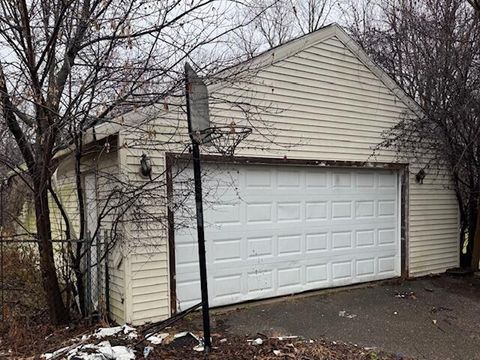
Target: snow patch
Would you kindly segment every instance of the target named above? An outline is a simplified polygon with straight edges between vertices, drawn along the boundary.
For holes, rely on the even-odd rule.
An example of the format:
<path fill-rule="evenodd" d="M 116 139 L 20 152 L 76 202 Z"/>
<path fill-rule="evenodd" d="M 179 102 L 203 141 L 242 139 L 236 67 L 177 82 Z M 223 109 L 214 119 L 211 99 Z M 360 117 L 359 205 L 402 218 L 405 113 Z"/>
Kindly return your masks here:
<path fill-rule="evenodd" d="M 146 337 L 146 340 L 150 342 L 154 345 L 160 345 L 163 341 L 163 340 L 169 336 L 169 334 L 167 333 L 159 333 L 161 334 L 157 334 L 151 335 Z"/>
<path fill-rule="evenodd" d="M 68 360 L 135 360 L 135 355 L 132 349 L 125 346 L 111 346 L 110 341 L 103 341 L 97 345 L 89 344 L 83 345 L 69 351 L 67 355 Z"/>
<path fill-rule="evenodd" d="M 120 333 L 121 332 L 124 334 L 128 334 L 135 331 L 136 329 L 125 324 L 125 325 L 113 327 L 105 328 L 101 328 L 97 329 L 94 335 L 97 339 L 101 339 L 102 338 L 116 335 Z"/>
<path fill-rule="evenodd" d="M 105 340 L 97 344 L 83 344 L 72 347 L 72 346 L 59 349 L 52 353 L 46 353 L 41 356 L 46 360 L 56 359 L 60 358 L 70 360 L 135 360 L 135 355 L 133 349 L 126 346 L 112 346 L 110 342 Z M 134 328 L 125 325 L 115 327 L 98 329 L 93 335 L 93 337 L 99 339 L 104 337 L 113 336 L 121 333 L 128 334 L 127 337 L 133 335 L 137 336 Z M 90 336 L 83 336 L 82 341 L 90 340 Z"/>

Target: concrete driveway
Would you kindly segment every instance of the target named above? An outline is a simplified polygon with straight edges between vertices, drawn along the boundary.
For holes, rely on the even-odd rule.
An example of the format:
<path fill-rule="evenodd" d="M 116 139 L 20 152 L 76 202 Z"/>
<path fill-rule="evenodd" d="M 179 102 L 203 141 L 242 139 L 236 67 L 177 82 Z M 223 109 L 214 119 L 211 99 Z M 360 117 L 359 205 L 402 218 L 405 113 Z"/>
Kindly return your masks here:
<path fill-rule="evenodd" d="M 222 327 L 228 332 L 238 335 L 261 333 L 267 335 L 298 335 L 313 339 L 323 338 L 328 340 L 352 343 L 367 347 L 375 347 L 389 352 L 412 356 L 419 359 L 480 359 L 480 278 L 457 278 L 442 276 L 408 281 L 396 281 L 378 284 L 352 289 L 330 291 L 291 297 L 268 302 L 247 304 L 236 310 L 224 313 L 218 312 L 214 315 L 216 326 Z"/>

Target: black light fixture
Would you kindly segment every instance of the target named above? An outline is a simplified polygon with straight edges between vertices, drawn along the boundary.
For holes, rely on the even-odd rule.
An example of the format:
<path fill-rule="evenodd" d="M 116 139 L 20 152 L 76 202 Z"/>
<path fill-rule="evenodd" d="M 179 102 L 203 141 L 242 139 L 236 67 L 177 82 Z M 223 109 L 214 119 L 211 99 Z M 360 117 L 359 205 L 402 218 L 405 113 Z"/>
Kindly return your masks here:
<path fill-rule="evenodd" d="M 426 175 L 425 171 L 423 170 L 425 169 L 422 169 L 416 174 L 415 179 L 416 177 L 416 182 L 420 184 L 423 184 L 424 179 Z"/>
<path fill-rule="evenodd" d="M 152 180 L 152 165 L 150 157 L 144 153 L 143 153 L 141 157 L 140 164 L 140 169 L 142 176 L 147 177 L 151 180 Z"/>

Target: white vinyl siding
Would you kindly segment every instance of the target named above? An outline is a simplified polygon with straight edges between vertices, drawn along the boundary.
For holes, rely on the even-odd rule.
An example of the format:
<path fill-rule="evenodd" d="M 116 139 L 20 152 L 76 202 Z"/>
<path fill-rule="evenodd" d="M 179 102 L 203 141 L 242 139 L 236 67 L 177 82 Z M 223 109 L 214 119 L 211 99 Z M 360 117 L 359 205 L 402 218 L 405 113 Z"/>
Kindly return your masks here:
<path fill-rule="evenodd" d="M 154 220 L 146 218 L 144 222 L 127 217 L 125 224 L 127 243 L 125 249 L 125 256 L 126 268 L 125 272 L 126 306 L 126 322 L 134 324 L 138 324 L 163 319 L 170 313 L 169 288 L 168 255 L 166 213 L 166 187 L 163 185 L 153 192 L 153 196 L 143 194 L 139 195 L 143 211 L 157 218 Z M 146 182 L 140 173 L 140 160 L 143 153 L 147 153 L 151 160 L 153 169 L 152 176 L 158 176 L 164 172 L 164 152 L 151 151 L 150 148 L 158 149 L 155 139 L 143 139 L 145 132 L 144 128 L 132 129 L 122 134 L 122 143 L 127 145 L 120 149 L 122 166 L 130 184 L 141 185 Z M 169 130 L 174 129 L 173 125 Z"/>

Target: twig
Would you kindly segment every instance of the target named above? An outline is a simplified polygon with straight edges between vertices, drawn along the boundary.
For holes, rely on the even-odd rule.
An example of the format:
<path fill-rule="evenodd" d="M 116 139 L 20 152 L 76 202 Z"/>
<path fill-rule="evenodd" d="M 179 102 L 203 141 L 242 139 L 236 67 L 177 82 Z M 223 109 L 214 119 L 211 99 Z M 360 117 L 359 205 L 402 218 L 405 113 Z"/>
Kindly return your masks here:
<path fill-rule="evenodd" d="M 147 337 L 147 335 L 153 334 L 167 327 L 180 320 L 190 313 L 201 307 L 202 303 L 201 302 L 183 311 L 178 313 L 171 317 L 165 320 L 152 324 L 143 330 L 142 333 L 144 334 L 142 337 L 135 345 L 136 346 L 143 342 Z"/>

